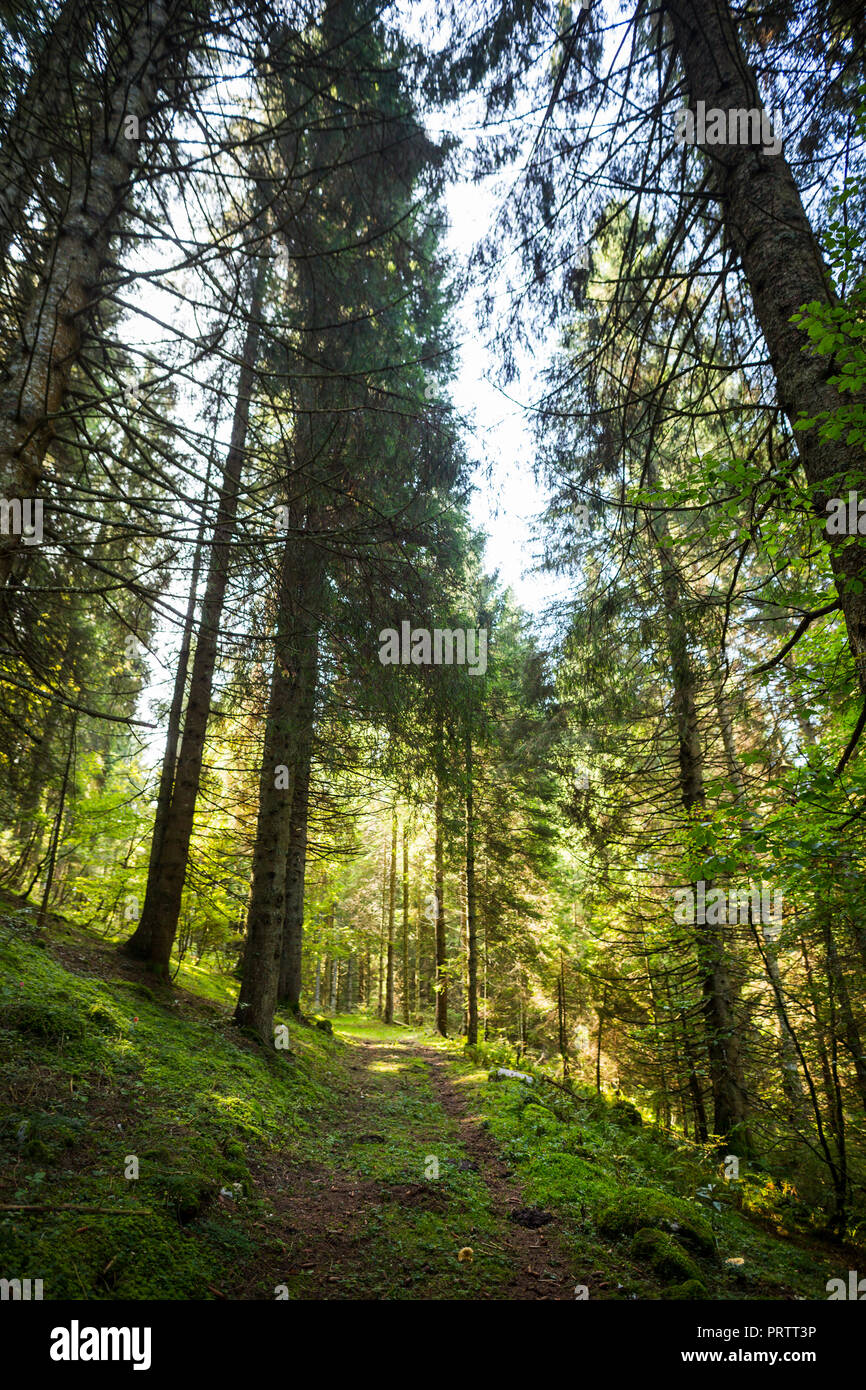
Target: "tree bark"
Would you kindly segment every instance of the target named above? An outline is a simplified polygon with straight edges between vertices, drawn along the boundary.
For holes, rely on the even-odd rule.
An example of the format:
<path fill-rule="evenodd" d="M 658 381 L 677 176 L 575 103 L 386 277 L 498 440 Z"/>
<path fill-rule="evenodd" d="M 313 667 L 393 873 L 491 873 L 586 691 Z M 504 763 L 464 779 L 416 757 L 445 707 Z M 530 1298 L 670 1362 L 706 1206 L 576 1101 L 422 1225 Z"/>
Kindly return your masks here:
<path fill-rule="evenodd" d="M 282 939 L 279 990 L 279 996 L 294 1012 L 299 1008 L 302 977 L 304 898 L 315 702 L 318 672 L 319 631 L 311 615 L 306 619 L 313 629 L 304 644 L 306 655 L 299 677 L 303 684 L 300 700 L 299 719 L 300 729 L 296 756 L 286 871 L 286 895 Z"/>
<path fill-rule="evenodd" d="M 842 1023 L 842 1035 L 854 1066 L 857 1089 L 862 1107 L 866 1110 L 866 1056 L 859 1027 L 855 1017 L 847 984 L 830 922 L 826 918 L 823 923 L 823 935 L 829 977 L 833 983 L 838 1000 Z"/>
<path fill-rule="evenodd" d="M 434 890 L 436 911 L 435 930 L 436 1029 L 443 1037 L 447 1036 L 448 1016 L 447 944 L 444 899 L 444 764 L 443 731 L 440 721 L 436 735 L 434 862 Z"/>
<path fill-rule="evenodd" d="M 73 715 L 64 772 L 60 791 L 59 802 L 50 840 L 44 890 L 39 913 L 37 919 L 37 927 L 43 927 L 53 884 L 57 853 L 60 841 L 65 808 L 70 779 L 70 775 L 75 746 L 77 723 L 77 715 Z"/>
<path fill-rule="evenodd" d="M 381 1019 L 384 1014 L 384 974 L 386 922 L 387 888 L 388 862 L 387 857 L 387 839 L 383 837 L 381 910 L 380 921 L 378 961 L 378 979 L 377 1014 Z"/>
<path fill-rule="evenodd" d="M 713 1124 L 715 1133 L 724 1136 L 739 1126 L 744 1148 L 749 1139 L 743 1127 L 748 1109 L 740 1050 L 740 1029 L 735 1006 L 736 993 L 729 965 L 723 926 L 706 923 L 696 935 L 696 950 L 701 976 L 702 1002 L 713 1099 Z M 688 630 L 683 609 L 681 576 L 676 565 L 665 514 L 649 517 L 649 526 L 661 568 L 661 585 L 673 687 L 673 703 L 677 734 L 680 790 L 684 811 L 689 819 L 702 810 L 705 803 L 703 760 L 697 709 L 697 684 L 689 653 Z M 657 473 L 652 459 L 646 471 L 650 488 L 657 486 Z"/>
<path fill-rule="evenodd" d="M 416 867 L 415 918 L 416 927 L 415 934 L 414 987 L 414 1009 L 416 1016 L 421 1014 L 422 1004 L 421 1000 L 423 965 L 423 927 L 421 895 L 421 876 Z"/>
<path fill-rule="evenodd" d="M 177 755 L 194 625 L 196 601 L 209 493 L 210 463 L 205 480 L 201 518 L 193 561 L 189 595 L 169 714 L 166 741 L 163 757 L 152 834 L 145 894 L 145 904 L 149 896 L 153 899 L 158 892 L 166 830 L 176 775 Z M 129 949 L 134 936 L 126 945 L 128 954 L 143 954 L 145 941 L 152 945 L 152 937 L 143 932 L 135 952 Z"/>
<path fill-rule="evenodd" d="M 162 0 L 154 0 L 144 7 L 129 42 L 129 53 L 111 88 L 107 111 L 99 110 L 93 118 L 93 155 L 73 171 L 66 214 L 57 230 L 45 272 L 22 325 L 21 340 L 6 363 L 0 388 L 0 493 L 5 496 L 35 497 L 42 476 L 43 462 L 54 433 L 54 421 L 63 410 L 73 368 L 80 359 L 81 347 L 111 261 L 110 247 L 119 230 L 133 182 L 139 144 L 124 134 L 124 120 L 132 114 L 145 124 L 155 105 L 162 66 L 170 52 L 177 5 L 169 12 Z M 21 538 L 12 534 L 0 536 L 0 585 L 6 584 Z"/>
<path fill-rule="evenodd" d="M 850 392 L 843 399 L 828 378 L 839 370 L 831 358 L 812 355 L 805 332 L 791 323 L 791 316 L 807 302 L 829 307 L 836 303 L 830 276 L 805 211 L 794 177 L 783 152 L 769 156 L 758 146 L 716 145 L 704 149 L 713 169 L 715 195 L 727 237 L 739 257 L 774 370 L 780 404 L 792 426 L 801 410 L 811 415 L 852 403 Z M 671 19 L 692 106 L 702 99 L 708 108 L 763 110 L 756 79 L 748 63 L 727 0 L 669 0 L 665 8 Z M 806 480 L 815 490 L 815 508 L 823 515 L 828 497 L 845 495 L 846 479 L 863 480 L 862 450 L 842 439 L 824 440 L 815 428 L 795 433 Z M 841 539 L 830 539 L 831 562 L 861 688 L 866 693 L 866 583 L 860 593 L 849 592 L 849 581 L 866 578 L 866 551 Z"/>
<path fill-rule="evenodd" d="M 177 929 L 202 768 L 205 738 L 210 712 L 219 634 L 227 584 L 259 344 L 263 295 L 267 268 L 266 257 L 261 254 L 254 272 L 231 437 L 217 504 L 217 513 L 182 737 L 171 796 L 160 846 L 158 863 L 149 879 L 141 921 L 123 950 L 138 959 L 149 959 L 156 971 L 167 978 L 171 951 Z"/>
<path fill-rule="evenodd" d="M 474 789 L 473 784 L 474 770 L 471 725 L 467 728 L 465 744 L 466 780 L 466 849 L 465 858 L 466 880 L 467 953 L 467 1041 L 469 1045 L 476 1046 L 478 1039 L 478 981 L 475 855 Z"/>
<path fill-rule="evenodd" d="M 700 1143 L 706 1143 L 708 1138 L 708 1126 L 702 1091 L 693 1048 L 689 1037 L 687 1020 L 682 1016 L 683 1041 L 688 1069 L 688 1082 L 693 1111 L 693 1117 L 696 1137 Z"/>
<path fill-rule="evenodd" d="M 409 827 L 407 819 L 403 825 L 402 848 L 402 1005 L 403 1021 L 408 1024 L 410 1019 L 410 1004 L 411 986 L 409 956 Z"/>
<path fill-rule="evenodd" d="M 66 0 L 44 38 L 44 42 L 4 131 L 0 159 L 0 260 L 7 269 L 10 244 L 23 226 L 26 205 L 56 147 L 48 135 L 54 136 L 68 113 L 74 96 L 74 67 L 88 46 L 98 11 L 96 5 L 86 0 Z"/>
<path fill-rule="evenodd" d="M 603 1036 L 603 1029 L 607 995 L 605 990 L 601 1006 L 597 1008 L 597 1029 L 596 1052 L 596 1090 L 600 1095 L 601 1089 L 601 1063 Z"/>
<path fill-rule="evenodd" d="M 384 1023 L 391 1025 L 394 1021 L 394 976 L 395 918 L 396 896 L 396 869 L 398 830 L 396 805 L 392 809 L 390 864 L 388 886 L 388 911 L 387 958 Z"/>
<path fill-rule="evenodd" d="M 563 1072 L 563 1081 L 568 1081 L 569 1069 L 567 1037 L 566 1001 L 565 984 L 564 955 L 560 948 L 560 969 L 557 979 L 558 1029 L 558 1040 Z"/>
<path fill-rule="evenodd" d="M 784 989 L 778 957 L 779 951 L 770 926 L 762 917 L 759 925 L 763 943 L 762 960 L 773 991 L 774 1006 L 780 1031 L 781 1069 L 783 1089 L 794 1119 L 800 1123 L 804 1122 L 806 1098 L 800 1075 L 797 1045 L 790 1023 L 787 1009 L 783 1003 Z M 720 680 L 717 676 L 714 681 L 715 700 L 728 770 L 736 790 L 736 800 L 745 807 L 747 796 L 745 781 L 737 750 L 734 730 L 727 699 Z"/>
<path fill-rule="evenodd" d="M 289 534 L 284 548 L 278 597 L 275 648 L 265 732 L 252 877 L 243 973 L 235 1017 L 239 1024 L 252 1027 L 262 1038 L 271 1039 L 278 987 L 286 893 L 286 873 L 294 787 L 292 781 L 296 747 L 301 730 L 300 717 L 306 695 L 295 615 L 299 566 L 296 541 Z M 317 594 L 322 570 L 319 557 L 304 557 L 305 583 Z"/>

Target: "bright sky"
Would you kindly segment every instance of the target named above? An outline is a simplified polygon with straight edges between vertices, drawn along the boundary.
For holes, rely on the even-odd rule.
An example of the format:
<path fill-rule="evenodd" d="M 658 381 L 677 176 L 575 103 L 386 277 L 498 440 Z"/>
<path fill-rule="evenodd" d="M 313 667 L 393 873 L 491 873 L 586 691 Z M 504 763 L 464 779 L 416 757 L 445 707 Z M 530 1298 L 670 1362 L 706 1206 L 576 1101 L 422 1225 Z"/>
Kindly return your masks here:
<path fill-rule="evenodd" d="M 519 604 L 538 618 L 552 598 L 564 591 L 565 585 L 554 576 L 529 574 L 536 557 L 531 538 L 531 520 L 544 508 L 545 494 L 535 483 L 532 468 L 534 444 L 527 408 L 539 390 L 529 366 L 505 392 L 497 386 L 499 361 L 488 340 L 491 332 L 478 321 L 475 297 L 467 297 L 457 309 L 457 337 L 461 348 L 451 395 L 458 413 L 472 425 L 467 434 L 467 453 L 481 465 L 475 477 L 476 491 L 471 508 L 472 523 L 487 534 L 486 564 L 489 571 L 498 571 L 501 584 L 511 587 Z M 500 200 L 514 175 L 508 173 L 499 177 L 495 188 L 490 181 L 478 184 L 465 177 L 451 184 L 444 199 L 451 226 L 446 245 L 460 269 L 465 267 L 475 247 L 493 229 Z M 485 136 L 478 131 L 482 116 L 481 102 L 464 99 L 458 111 L 428 113 L 424 122 L 433 138 L 446 133 L 457 136 L 466 149 Z M 407 36 L 430 49 L 430 31 L 434 6 L 431 0 L 397 0 L 393 11 Z"/>
<path fill-rule="evenodd" d="M 524 404 L 529 398 L 533 382 L 524 378 L 508 388 L 508 394 L 496 385 L 498 362 L 477 319 L 474 300 L 469 299 L 459 307 L 458 334 L 461 345 L 457 376 L 451 390 L 457 412 L 473 424 L 468 439 L 469 454 L 482 464 L 475 479 L 478 490 L 473 499 L 471 513 L 474 524 L 488 534 L 487 568 L 498 571 L 502 582 L 513 589 L 519 604 L 536 613 L 546 604 L 550 590 L 550 577 L 527 574 L 534 558 L 529 522 L 544 506 L 544 494 L 534 481 L 532 465 L 534 444 Z M 464 182 L 451 186 L 446 200 L 451 224 L 447 247 L 462 265 L 495 219 L 496 201 L 479 186 Z"/>

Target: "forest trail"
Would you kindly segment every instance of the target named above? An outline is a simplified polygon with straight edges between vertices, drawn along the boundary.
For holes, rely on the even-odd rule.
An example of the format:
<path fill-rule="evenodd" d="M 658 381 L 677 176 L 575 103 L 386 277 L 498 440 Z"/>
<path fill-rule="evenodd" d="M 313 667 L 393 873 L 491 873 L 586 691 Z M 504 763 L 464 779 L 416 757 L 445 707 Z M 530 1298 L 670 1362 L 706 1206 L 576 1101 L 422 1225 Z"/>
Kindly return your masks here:
<path fill-rule="evenodd" d="M 715 1166 L 695 1146 L 644 1121 L 631 1102 L 577 1084 L 571 1097 L 514 1081 L 488 1084 L 497 1048 L 471 1053 L 457 1040 L 352 1014 L 311 1027 L 288 1021 L 288 1050 L 270 1048 L 231 1021 L 232 981 L 196 964 L 184 964 L 172 989 L 161 987 L 99 935 L 54 918 L 45 932 L 0 913 L 0 1200 L 0 1265 L 42 1280 L 50 1299 L 395 1300 L 572 1300 L 580 1293 L 593 1300 L 744 1298 L 796 1300 L 826 1297 L 827 1281 L 862 1267 L 862 1251 L 830 1244 L 796 1224 L 796 1194 L 772 1188 L 760 1174 L 723 1193 Z"/>
<path fill-rule="evenodd" d="M 558 1238 L 555 1218 L 534 1229 L 515 1222 L 511 1215 L 528 1211 L 520 1188 L 474 1110 L 463 1076 L 451 1074 L 443 1056 L 408 1030 L 402 1035 L 380 1024 L 341 1019 L 338 1033 L 345 1047 L 346 1086 L 327 1141 L 336 1166 L 313 1160 L 272 1175 L 285 1189 L 269 1193 L 293 1259 L 289 1270 L 273 1268 L 274 1284 L 287 1283 L 292 1299 L 429 1298 L 574 1299 L 575 1276 Z M 262 1297 L 264 1291 L 250 1287 L 245 1296 Z"/>
<path fill-rule="evenodd" d="M 866 27 L 855 3 L 551 0 L 383 5 L 376 0 L 300 0 L 226 7 L 179 0 L 12 0 L 0 18 L 0 872 L 0 1298 L 121 1303 L 131 1330 L 144 1303 L 255 1300 L 866 1301 L 866 214 Z M 185 1314 L 184 1346 L 268 1353 L 239 1317 L 214 1342 Z M 283 1363 L 294 1321 L 272 1308 Z"/>

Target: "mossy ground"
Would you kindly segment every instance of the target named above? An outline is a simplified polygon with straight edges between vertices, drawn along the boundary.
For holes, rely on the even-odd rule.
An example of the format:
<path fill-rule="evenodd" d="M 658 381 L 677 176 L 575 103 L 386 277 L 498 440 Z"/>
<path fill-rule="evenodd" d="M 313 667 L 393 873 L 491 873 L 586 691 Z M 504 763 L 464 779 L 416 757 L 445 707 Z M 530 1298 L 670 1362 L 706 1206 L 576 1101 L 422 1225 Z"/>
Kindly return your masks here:
<path fill-rule="evenodd" d="M 43 1278 L 46 1298 L 203 1298 L 226 1286 L 226 1272 L 254 1254 L 261 1238 L 253 1226 L 268 1216 L 248 1170 L 249 1155 L 292 1145 L 327 1101 L 329 1076 L 335 1065 L 318 1033 L 293 1039 L 294 1056 L 264 1050 L 234 1030 L 214 988 L 194 994 L 123 979 L 113 948 L 77 929 L 57 925 L 47 936 L 0 922 L 0 1071 L 4 1101 L 0 1113 L 1 1199 L 4 1204 L 39 1204 L 41 1211 L 0 1211 L 0 1266 L 17 1276 Z"/>
<path fill-rule="evenodd" d="M 266 1048 L 231 1024 L 235 983 L 202 966 L 183 969 L 172 991 L 145 978 L 101 938 L 57 920 L 40 933 L 27 912 L 0 904 L 0 1204 L 0 1276 L 43 1279 L 45 1299 L 232 1298 L 433 1298 L 574 1297 L 574 1284 L 585 1283 L 592 1298 L 743 1298 L 826 1298 L 825 1283 L 851 1268 L 852 1254 L 800 1236 L 781 1237 L 723 1201 L 717 1206 L 698 1197 L 713 1175 L 685 1145 L 638 1124 L 623 1103 L 585 1094 L 575 1102 L 546 1087 L 488 1080 L 488 1058 L 427 1034 L 353 1016 L 333 1019 L 335 1037 L 288 1019 L 290 1052 Z M 506 1202 L 549 1208 L 555 1221 L 531 1236 L 504 1219 Z M 466 1143 L 482 1126 L 509 1173 L 492 1175 L 490 1155 Z M 444 1073 L 466 1114 L 443 1096 Z"/>
<path fill-rule="evenodd" d="M 722 1164 L 715 1165 L 697 1145 L 623 1114 L 622 1100 L 577 1086 L 574 1100 L 542 1083 L 532 1087 L 514 1080 L 489 1081 L 487 1068 L 480 1079 L 481 1100 L 491 1132 L 513 1166 L 530 1201 L 557 1211 L 574 1258 L 577 1278 L 588 1287 L 590 1297 L 642 1298 L 707 1297 L 714 1299 L 827 1299 L 826 1280 L 857 1266 L 858 1251 L 807 1232 L 784 1228 L 794 1225 L 780 1211 L 775 1214 L 776 1229 L 768 1229 L 766 1195 L 774 1185 L 742 1164 L 739 1182 L 724 1182 Z M 646 1237 L 635 1250 L 634 1237 L 645 1228 L 663 1233 L 676 1242 L 666 1263 L 657 1244 L 655 1261 Z M 765 1195 L 758 1216 L 748 1210 L 752 1187 Z M 509 1063 L 508 1059 L 480 1047 L 474 1059 Z M 682 1274 L 675 1273 L 676 1250 L 682 1251 Z"/>

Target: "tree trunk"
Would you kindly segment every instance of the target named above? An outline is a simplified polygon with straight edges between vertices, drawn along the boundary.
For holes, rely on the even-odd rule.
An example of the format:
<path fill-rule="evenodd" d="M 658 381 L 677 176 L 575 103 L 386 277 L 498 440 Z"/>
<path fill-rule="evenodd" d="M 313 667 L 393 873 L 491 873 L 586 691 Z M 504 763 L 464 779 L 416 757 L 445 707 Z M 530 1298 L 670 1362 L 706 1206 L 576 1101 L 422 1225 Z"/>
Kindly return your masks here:
<path fill-rule="evenodd" d="M 807 302 L 829 307 L 836 302 L 829 275 L 784 152 L 768 157 L 762 148 L 715 144 L 704 151 L 713 169 L 713 188 L 725 231 L 740 260 L 776 378 L 779 401 L 792 426 L 801 410 L 812 416 L 853 402 L 849 392 L 843 398 L 827 379 L 839 370 L 831 358 L 812 354 L 806 334 L 791 323 L 791 316 Z M 727 0 L 669 0 L 665 8 L 671 19 L 692 106 L 702 99 L 708 108 L 762 110 L 756 79 L 746 59 Z M 847 480 L 862 478 L 862 449 L 844 439 L 822 440 L 816 428 L 795 433 L 806 481 L 816 489 L 815 508 L 824 515 L 827 497 L 844 495 Z M 832 566 L 861 687 L 866 693 L 866 584 L 854 585 L 863 592 L 850 592 L 850 580 L 866 579 L 866 552 L 843 537 L 830 541 Z"/>
<path fill-rule="evenodd" d="M 416 926 L 415 936 L 414 987 L 415 991 L 414 1006 L 416 1016 L 421 1015 L 421 996 L 423 965 L 423 927 L 421 893 L 421 876 L 416 866 L 415 922 Z"/>
<path fill-rule="evenodd" d="M 466 734 L 466 853 L 465 857 L 466 885 L 467 944 L 468 957 L 467 976 L 467 1041 L 469 1045 L 476 1046 L 478 1039 L 478 980 L 475 863 L 475 839 L 472 735 L 470 726 Z"/>
<path fill-rule="evenodd" d="M 784 1003 L 784 988 L 778 960 L 778 950 L 770 924 L 764 922 L 762 913 L 760 927 L 763 944 L 762 958 L 772 989 L 775 1010 L 780 1032 L 781 1070 L 783 1089 L 794 1119 L 802 1124 L 805 1118 L 806 1098 L 801 1081 L 797 1046 Z M 714 680 L 715 700 L 729 774 L 735 786 L 737 802 L 745 806 L 747 797 L 745 781 L 737 752 L 735 734 L 727 699 L 720 680 L 717 676 Z"/>
<path fill-rule="evenodd" d="M 193 562 L 188 602 L 173 689 L 152 834 L 144 902 L 158 894 L 162 856 L 177 767 L 177 754 L 194 624 L 197 592 L 209 493 L 210 467 L 209 461 L 205 482 L 201 516 Z M 125 945 L 127 953 L 141 956 L 152 944 L 152 936 L 144 930 L 134 951 L 130 947 L 137 934 Z"/>
<path fill-rule="evenodd" d="M 833 984 L 838 1000 L 842 1023 L 842 1035 L 854 1066 L 856 1085 L 862 1107 L 866 1110 L 866 1057 L 858 1024 L 854 1014 L 848 987 L 839 957 L 830 921 L 825 919 L 823 923 L 823 935 L 829 977 Z"/>
<path fill-rule="evenodd" d="M 141 922 L 123 949 L 132 956 L 150 960 L 157 971 L 166 978 L 181 905 L 202 766 L 204 743 L 210 711 L 221 619 L 228 580 L 231 549 L 258 352 L 262 303 L 268 261 L 262 254 L 255 270 L 231 436 L 217 506 L 217 513 L 183 732 L 170 805 L 165 820 L 158 865 L 149 880 Z M 284 553 L 284 570 L 289 559 Z"/>
<path fill-rule="evenodd" d="M 689 1036 L 687 1020 L 681 1015 L 683 1034 L 683 1041 L 688 1069 L 688 1082 L 690 1095 L 692 1103 L 695 1134 L 699 1143 L 706 1143 L 708 1138 L 708 1126 L 701 1085 L 697 1070 L 696 1060 L 693 1047 Z"/>
<path fill-rule="evenodd" d="M 607 996 L 607 991 L 605 990 L 601 1006 L 597 1010 L 597 1030 L 596 1053 L 596 1090 L 600 1095 L 601 1089 L 601 1064 L 603 1033 L 603 1028 Z"/>
<path fill-rule="evenodd" d="M 379 1017 L 383 1018 L 384 1008 L 384 972 L 385 950 L 385 931 L 388 873 L 387 850 L 387 839 L 383 838 L 381 907 L 378 960 L 378 980 L 377 1013 Z"/>
<path fill-rule="evenodd" d="M 459 889 L 459 925 L 457 959 L 458 967 L 454 980 L 451 1007 L 459 1013 L 460 1019 L 459 1033 L 466 1035 L 468 1026 L 466 979 L 467 967 L 467 924 L 465 860 L 460 870 Z"/>
<path fill-rule="evenodd" d="M 299 1007 L 302 977 L 304 898 L 314 717 L 317 680 L 319 634 L 315 623 L 306 640 L 302 639 L 303 660 L 298 679 L 302 684 L 298 719 L 300 727 L 293 778 L 293 790 L 286 872 L 286 891 L 280 966 L 279 997 L 295 1012 Z"/>
<path fill-rule="evenodd" d="M 558 1040 L 563 1072 L 563 1081 L 567 1081 L 569 1073 L 567 1034 L 565 981 L 564 956 L 561 948 L 560 953 L 560 971 L 557 978 L 558 1028 Z"/>
<path fill-rule="evenodd" d="M 277 605 L 277 629 L 260 782 L 259 803 L 243 974 L 235 1016 L 237 1023 L 250 1026 L 264 1038 L 270 1039 L 278 990 L 286 887 L 286 870 L 294 789 L 291 776 L 300 728 L 299 714 L 305 697 L 305 682 L 301 679 L 297 629 L 294 618 L 298 567 L 297 544 L 289 534 L 284 548 Z M 312 589 L 318 591 L 320 561 L 304 557 Z"/>
<path fill-rule="evenodd" d="M 398 823 L 396 805 L 392 809 L 390 862 L 388 886 L 387 968 L 386 975 L 385 1005 L 384 1022 L 391 1025 L 394 1021 L 394 963 L 396 888 L 396 869 L 398 830 Z"/>
<path fill-rule="evenodd" d="M 434 853 L 435 942 L 436 1029 L 443 1037 L 447 1036 L 448 1016 L 447 949 L 444 898 L 444 829 L 443 824 L 444 802 L 444 767 L 443 732 L 441 722 L 437 730 Z"/>
<path fill-rule="evenodd" d="M 402 1005 L 403 1021 L 408 1024 L 410 1017 L 410 1003 L 411 987 L 409 953 L 409 827 L 408 820 L 404 822 L 402 842 Z"/>
<path fill-rule="evenodd" d="M 743 1128 L 748 1110 L 740 1051 L 740 1029 L 735 1007 L 736 993 L 729 965 L 724 930 L 722 926 L 706 923 L 696 936 L 696 950 L 701 977 L 707 1049 L 710 1063 L 714 1132 L 724 1136 L 739 1126 L 743 1147 L 749 1140 Z M 673 687 L 673 704 L 677 733 L 680 791 L 684 810 L 690 819 L 704 808 L 703 760 L 697 710 L 697 685 L 689 653 L 689 634 L 682 603 L 683 585 L 673 552 L 665 515 L 649 516 L 649 526 L 661 568 L 661 589 L 664 608 Z M 652 458 L 646 471 L 650 488 L 657 486 L 657 472 Z"/>
<path fill-rule="evenodd" d="M 37 919 L 37 927 L 43 926 L 53 884 L 57 853 L 60 840 L 64 813 L 70 778 L 71 767 L 74 754 L 77 723 L 77 715 L 73 715 L 64 772 L 60 791 L 59 802 L 50 840 L 46 873 L 46 880 L 40 909 Z"/>
<path fill-rule="evenodd" d="M 10 245 L 23 226 L 26 206 L 56 149 L 53 138 L 69 110 L 74 90 L 73 68 L 88 47 L 98 8 L 87 0 L 66 0 L 46 34 L 42 48 L 33 62 L 30 74 L 5 129 L 0 159 L 0 261 L 7 268 Z"/>
<path fill-rule="evenodd" d="M 33 750 L 27 782 L 18 805 L 18 823 L 15 836 L 16 843 L 26 841 L 11 877 L 15 880 L 24 879 L 29 862 L 39 855 L 44 833 L 42 821 L 33 824 L 44 790 L 51 781 L 51 756 L 55 733 L 64 711 L 61 695 L 68 690 L 81 642 L 80 630 L 75 626 L 70 631 L 57 678 L 57 694 L 51 699 L 41 724 L 41 741 Z"/>
<path fill-rule="evenodd" d="M 54 433 L 54 420 L 63 412 L 73 367 L 78 363 L 84 338 L 99 300 L 106 275 L 115 276 L 111 246 L 120 229 L 138 160 L 138 143 L 124 134 L 125 119 L 133 114 L 145 125 L 155 106 L 161 70 L 170 51 L 175 26 L 162 0 L 154 0 L 144 7 L 129 40 L 129 53 L 111 88 L 106 109 L 94 113 L 92 155 L 73 171 L 65 214 L 55 235 L 44 275 L 23 321 L 20 341 L 5 365 L 0 393 L 0 493 L 4 496 L 35 497 L 42 476 L 43 462 Z M 0 585 L 6 584 L 21 537 L 4 534 L 0 538 Z"/>

